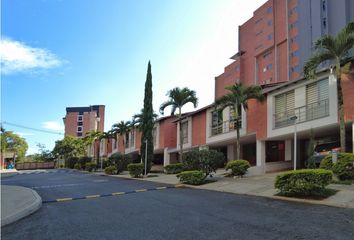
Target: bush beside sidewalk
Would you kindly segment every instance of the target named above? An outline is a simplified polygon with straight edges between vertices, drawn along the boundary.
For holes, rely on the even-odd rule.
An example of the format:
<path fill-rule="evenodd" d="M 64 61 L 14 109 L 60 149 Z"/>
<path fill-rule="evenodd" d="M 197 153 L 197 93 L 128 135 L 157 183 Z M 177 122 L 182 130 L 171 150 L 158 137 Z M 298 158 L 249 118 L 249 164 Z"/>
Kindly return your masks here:
<path fill-rule="evenodd" d="M 280 173 L 268 173 L 263 175 L 253 176 L 248 176 L 240 178 L 225 177 L 226 171 L 220 168 L 213 177 L 217 181 L 202 185 L 197 186 L 187 185 L 186 186 L 197 189 L 225 192 L 247 195 L 264 197 L 281 200 L 304 203 L 317 204 L 335 207 L 354 208 L 354 185 L 329 184 L 329 188 L 339 190 L 336 194 L 328 198 L 321 200 L 316 200 L 292 198 L 279 196 L 275 196 L 277 192 L 274 187 L 275 178 Z M 153 177 L 137 178 L 131 178 L 128 172 L 123 172 L 119 175 L 111 175 L 114 177 L 132 179 L 168 184 L 180 184 L 175 174 L 165 174 L 161 173 L 157 174 L 153 173 Z M 96 174 L 102 174 L 101 172 Z"/>

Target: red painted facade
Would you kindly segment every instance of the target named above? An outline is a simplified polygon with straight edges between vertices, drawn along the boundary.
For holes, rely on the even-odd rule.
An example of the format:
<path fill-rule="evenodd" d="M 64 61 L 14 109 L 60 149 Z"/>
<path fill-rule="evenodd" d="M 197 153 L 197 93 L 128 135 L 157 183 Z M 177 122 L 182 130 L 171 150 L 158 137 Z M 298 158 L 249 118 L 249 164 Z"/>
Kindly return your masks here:
<path fill-rule="evenodd" d="M 206 110 L 202 111 L 201 111 L 192 116 L 192 147 L 199 146 L 204 146 L 206 143 L 206 118 Z"/>

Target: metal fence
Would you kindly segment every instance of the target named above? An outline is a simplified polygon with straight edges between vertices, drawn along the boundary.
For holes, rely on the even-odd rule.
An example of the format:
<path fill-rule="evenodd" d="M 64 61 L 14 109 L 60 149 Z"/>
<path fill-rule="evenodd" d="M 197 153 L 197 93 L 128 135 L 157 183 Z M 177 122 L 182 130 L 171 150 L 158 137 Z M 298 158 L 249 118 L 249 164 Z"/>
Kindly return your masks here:
<path fill-rule="evenodd" d="M 294 116 L 297 116 L 297 123 L 300 123 L 329 116 L 329 99 L 325 99 L 320 101 L 300 107 L 296 108 L 292 110 L 274 114 L 274 118 L 273 116 L 274 122 L 274 128 L 279 128 L 289 126 L 294 124 L 294 120 L 289 119 Z"/>
<path fill-rule="evenodd" d="M 237 121 L 238 123 L 241 129 L 242 125 L 242 121 L 240 119 L 238 122 L 237 119 L 233 119 L 233 120 L 224 121 L 215 126 L 212 126 L 211 129 L 211 136 L 218 135 L 218 134 L 227 133 L 231 131 L 236 130 L 237 125 Z"/>
<path fill-rule="evenodd" d="M 54 168 L 54 162 L 26 162 L 24 163 L 16 163 L 16 169 L 18 170 L 22 170 L 39 169 L 50 169 Z"/>

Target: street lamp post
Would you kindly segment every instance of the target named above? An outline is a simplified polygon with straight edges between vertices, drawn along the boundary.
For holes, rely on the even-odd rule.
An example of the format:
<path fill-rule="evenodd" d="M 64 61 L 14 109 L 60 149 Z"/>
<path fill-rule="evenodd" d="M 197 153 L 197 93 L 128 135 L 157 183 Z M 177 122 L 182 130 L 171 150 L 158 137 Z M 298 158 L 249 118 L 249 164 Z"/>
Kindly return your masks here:
<path fill-rule="evenodd" d="M 294 121 L 294 170 L 298 169 L 297 168 L 296 164 L 297 160 L 297 124 L 296 126 L 298 117 L 295 115 L 291 117 L 290 116 L 290 120 Z"/>
<path fill-rule="evenodd" d="M 144 174 L 145 172 L 144 176 L 148 175 L 147 174 L 147 147 L 148 141 L 146 138 L 145 142 L 146 146 L 145 147 L 145 169 Z"/>

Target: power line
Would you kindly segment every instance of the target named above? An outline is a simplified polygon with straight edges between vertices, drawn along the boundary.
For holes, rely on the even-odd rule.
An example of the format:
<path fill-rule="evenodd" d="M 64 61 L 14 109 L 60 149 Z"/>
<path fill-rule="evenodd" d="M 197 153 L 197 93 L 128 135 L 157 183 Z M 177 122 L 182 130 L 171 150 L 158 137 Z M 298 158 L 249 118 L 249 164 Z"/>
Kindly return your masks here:
<path fill-rule="evenodd" d="M 26 126 L 18 124 L 8 122 L 4 121 L 2 122 L 1 123 L 1 124 L 17 127 L 30 130 L 41 132 L 52 134 L 60 135 L 64 135 L 64 133 L 60 132 L 56 132 L 52 131 L 39 129 Z"/>

